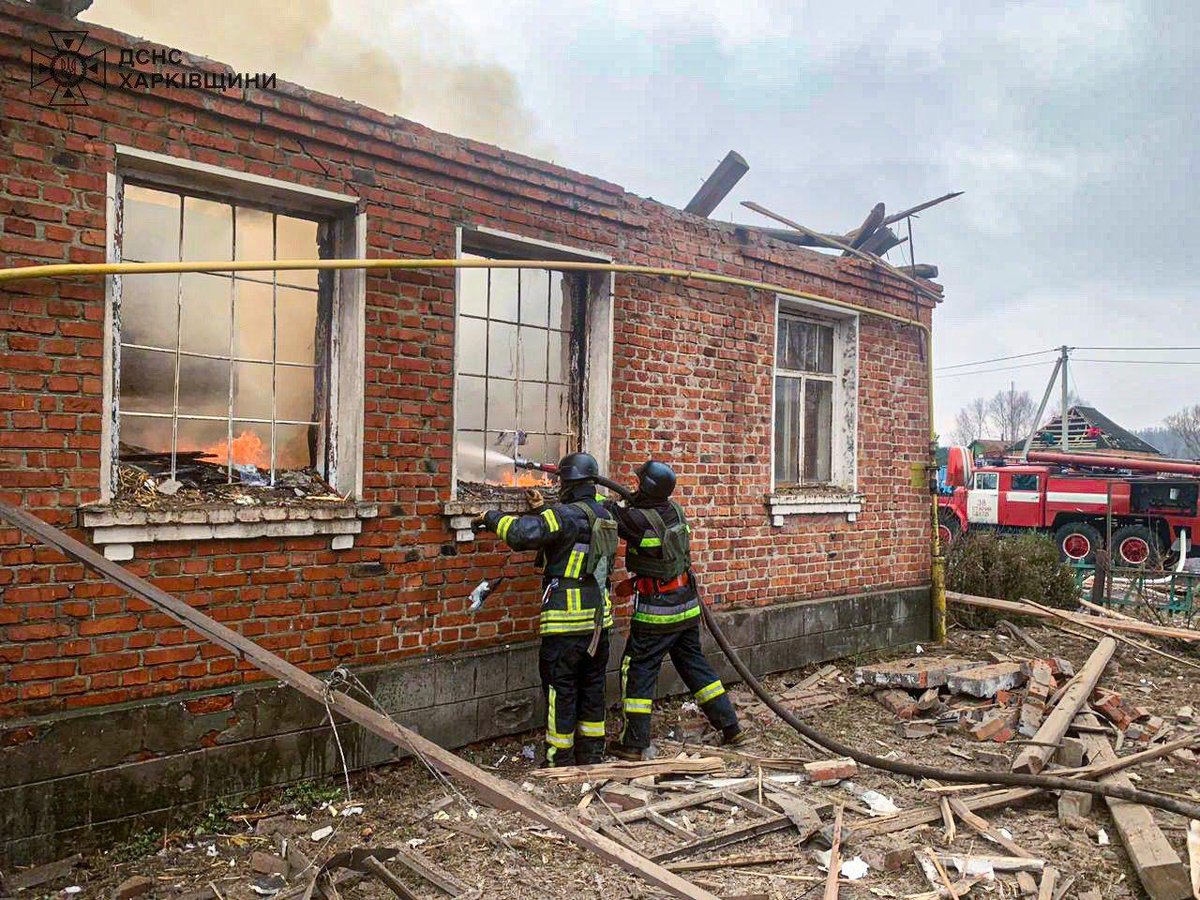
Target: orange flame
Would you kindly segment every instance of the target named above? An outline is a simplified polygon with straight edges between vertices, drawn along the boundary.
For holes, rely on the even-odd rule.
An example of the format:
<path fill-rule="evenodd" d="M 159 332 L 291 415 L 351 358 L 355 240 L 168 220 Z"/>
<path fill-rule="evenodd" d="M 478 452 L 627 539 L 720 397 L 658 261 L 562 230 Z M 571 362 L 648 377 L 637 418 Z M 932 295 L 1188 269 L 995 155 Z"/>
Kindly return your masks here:
<path fill-rule="evenodd" d="M 553 479 L 549 474 L 535 470 L 521 470 L 519 471 L 507 471 L 502 474 L 499 481 L 503 486 L 522 487 L 543 487 L 553 485 Z"/>
<path fill-rule="evenodd" d="M 205 461 L 223 465 L 231 459 L 234 465 L 250 464 L 263 469 L 270 467 L 269 449 L 255 431 L 245 430 L 230 443 L 222 442 L 204 449 Z"/>

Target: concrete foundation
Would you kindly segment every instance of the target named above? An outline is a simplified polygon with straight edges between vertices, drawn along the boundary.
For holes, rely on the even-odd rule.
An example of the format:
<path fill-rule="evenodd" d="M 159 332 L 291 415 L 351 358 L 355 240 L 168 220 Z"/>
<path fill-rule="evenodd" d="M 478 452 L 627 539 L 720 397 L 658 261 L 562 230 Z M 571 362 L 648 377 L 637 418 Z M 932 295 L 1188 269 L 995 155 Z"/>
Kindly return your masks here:
<path fill-rule="evenodd" d="M 323 709 L 293 690 L 274 683 L 4 723 L 0 736 L 0 866 L 40 862 L 185 820 L 215 799 L 340 773 L 339 755 Z M 537 643 L 532 642 L 447 657 L 416 660 L 356 672 L 391 715 L 449 748 L 540 727 L 544 706 L 537 673 Z M 914 588 L 738 610 L 721 614 L 722 626 L 753 672 L 765 674 L 881 648 L 929 639 L 929 588 Z M 360 768 L 399 758 L 394 748 L 350 723 L 339 723 L 339 733 L 350 767 Z M 624 640 L 614 637 L 610 662 L 609 698 L 619 697 L 615 674 Z M 706 636 L 710 657 L 724 680 L 735 681 L 731 667 Z M 660 696 L 686 690 L 669 665 L 660 681 Z"/>

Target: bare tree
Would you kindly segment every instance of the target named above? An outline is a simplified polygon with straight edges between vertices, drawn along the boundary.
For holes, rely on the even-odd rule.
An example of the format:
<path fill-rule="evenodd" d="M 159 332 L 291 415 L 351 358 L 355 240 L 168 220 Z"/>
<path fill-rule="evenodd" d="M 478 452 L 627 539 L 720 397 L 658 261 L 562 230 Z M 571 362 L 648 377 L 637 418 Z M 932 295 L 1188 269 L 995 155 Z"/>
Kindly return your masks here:
<path fill-rule="evenodd" d="M 1165 422 L 1166 427 L 1174 433 L 1182 444 L 1187 455 L 1191 457 L 1200 457 L 1200 405 L 1192 405 L 1166 417 Z"/>
<path fill-rule="evenodd" d="M 957 412 L 955 420 L 955 426 L 951 434 L 951 438 L 954 444 L 966 446 L 976 439 L 984 438 L 989 426 L 988 402 L 985 398 L 977 397 Z"/>
<path fill-rule="evenodd" d="M 1013 386 L 1007 391 L 1000 391 L 987 402 L 988 421 L 992 429 L 1001 440 L 1012 442 L 1027 436 L 1034 426 L 1034 419 L 1038 406 L 1027 391 L 1016 391 Z"/>
<path fill-rule="evenodd" d="M 1078 395 L 1073 389 L 1069 388 L 1068 393 L 1068 409 L 1081 406 L 1090 406 L 1089 402 Z M 1061 411 L 1061 399 L 1060 395 L 1057 391 L 1054 395 L 1055 399 L 1051 405 L 1048 415 L 1052 417 L 1059 416 Z M 1045 423 L 1036 423 L 1040 425 Z"/>

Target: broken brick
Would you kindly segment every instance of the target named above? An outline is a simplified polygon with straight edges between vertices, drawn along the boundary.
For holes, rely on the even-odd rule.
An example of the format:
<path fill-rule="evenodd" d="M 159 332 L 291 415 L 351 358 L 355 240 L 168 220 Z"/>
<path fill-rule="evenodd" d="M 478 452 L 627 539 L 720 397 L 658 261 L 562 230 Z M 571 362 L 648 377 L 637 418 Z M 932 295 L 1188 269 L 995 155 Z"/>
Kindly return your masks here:
<path fill-rule="evenodd" d="M 154 879 L 145 876 L 135 875 L 120 883 L 113 894 L 114 900 L 129 900 L 147 893 L 151 891 L 155 884 Z"/>
<path fill-rule="evenodd" d="M 1016 719 L 1016 713 L 1006 711 L 994 713 L 970 731 L 971 735 L 977 740 L 982 741 L 988 740 L 998 742 L 1006 742 L 1015 736 L 1014 726 Z"/>
<path fill-rule="evenodd" d="M 917 711 L 917 704 L 911 695 L 904 691 L 895 689 L 887 689 L 873 693 L 874 699 L 878 702 L 887 710 L 900 719 L 908 720 L 913 718 Z"/>
<path fill-rule="evenodd" d="M 805 763 L 803 767 L 810 781 L 815 785 L 821 785 L 832 784 L 855 775 L 857 771 L 857 765 L 854 760 L 847 758 L 835 758 L 827 760 L 821 760 Z"/>
<path fill-rule="evenodd" d="M 251 854 L 250 865 L 252 870 L 258 873 L 266 875 L 279 874 L 285 877 L 289 874 L 289 865 L 287 861 L 273 854 L 262 851 L 256 851 Z"/>
<path fill-rule="evenodd" d="M 193 715 L 209 714 L 232 709 L 234 700 L 233 694 L 219 694 L 205 696 L 184 701 L 185 708 Z"/>
<path fill-rule="evenodd" d="M 906 688 L 915 690 L 945 685 L 948 674 L 977 665 L 969 661 L 955 658 L 939 658 L 925 656 L 855 668 L 855 678 L 856 684 Z"/>
<path fill-rule="evenodd" d="M 1055 753 L 1055 761 L 1060 765 L 1070 768 L 1081 767 L 1084 763 L 1084 745 L 1078 738 L 1065 737 L 1061 742 Z"/>
<path fill-rule="evenodd" d="M 1092 704 L 1094 708 L 1120 729 L 1125 730 L 1133 721 L 1122 705 L 1121 695 L 1116 692 L 1098 688 L 1093 695 Z"/>
<path fill-rule="evenodd" d="M 947 676 L 947 686 L 952 691 L 980 698 L 992 698 L 1001 690 L 1007 690 L 1025 684 L 1026 677 L 1019 662 L 1002 662 L 953 672 Z"/>
<path fill-rule="evenodd" d="M 936 733 L 936 728 L 931 722 L 925 721 L 903 721 L 897 723 L 896 729 L 899 736 L 905 739 L 919 739 L 929 737 Z"/>

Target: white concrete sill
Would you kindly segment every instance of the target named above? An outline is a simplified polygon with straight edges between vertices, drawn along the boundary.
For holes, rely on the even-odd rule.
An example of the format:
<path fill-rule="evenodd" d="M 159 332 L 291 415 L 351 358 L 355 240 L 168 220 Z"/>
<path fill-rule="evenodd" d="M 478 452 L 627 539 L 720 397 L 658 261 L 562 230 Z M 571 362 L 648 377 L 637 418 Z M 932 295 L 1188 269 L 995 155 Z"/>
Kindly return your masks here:
<path fill-rule="evenodd" d="M 847 521 L 854 522 L 862 509 L 863 495 L 848 491 L 819 490 L 811 492 L 784 493 L 771 495 L 766 499 L 773 527 L 781 527 L 785 522 L 785 517 L 801 515 L 845 515 Z"/>
<path fill-rule="evenodd" d="M 155 509 L 117 508 L 101 505 L 81 508 L 81 519 L 84 527 L 92 530 L 92 542 L 102 547 L 106 557 L 117 560 L 133 559 L 134 545 L 155 542 L 330 535 L 333 550 L 349 549 L 362 529 L 362 521 L 378 516 L 378 504 L 359 502 L 309 506 L 243 506 L 235 504 L 221 504 L 185 509 Z"/>
<path fill-rule="evenodd" d="M 511 495 L 485 500 L 450 500 L 443 504 L 443 515 L 448 518 L 450 529 L 454 531 L 456 542 L 463 543 L 475 541 L 475 534 L 470 527 L 472 519 L 490 510 L 519 514 L 527 512 L 528 507 L 523 490 L 513 491 Z M 548 491 L 547 502 L 554 502 Z"/>

